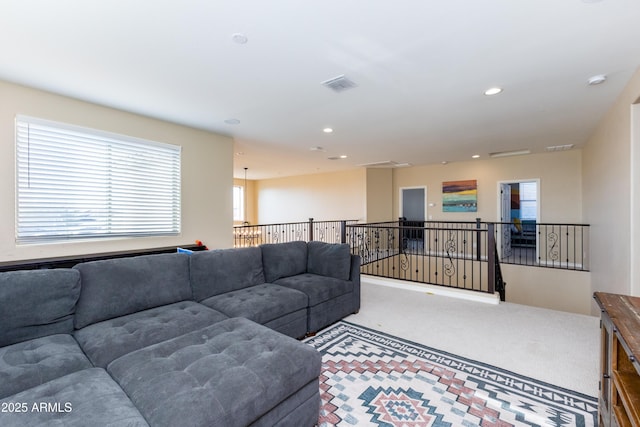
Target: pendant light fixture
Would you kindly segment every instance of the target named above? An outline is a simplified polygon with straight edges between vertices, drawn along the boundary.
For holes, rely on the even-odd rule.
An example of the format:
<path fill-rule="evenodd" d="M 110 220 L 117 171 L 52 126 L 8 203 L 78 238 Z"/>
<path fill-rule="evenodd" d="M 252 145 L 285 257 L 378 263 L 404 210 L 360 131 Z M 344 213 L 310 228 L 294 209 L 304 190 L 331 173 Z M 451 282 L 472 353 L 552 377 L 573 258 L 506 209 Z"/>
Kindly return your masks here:
<path fill-rule="evenodd" d="M 243 225 L 249 225 L 249 223 L 247 220 L 247 191 L 248 193 L 247 184 L 247 172 L 248 168 L 244 166 L 244 189 L 243 193 L 244 199 L 244 220 Z"/>

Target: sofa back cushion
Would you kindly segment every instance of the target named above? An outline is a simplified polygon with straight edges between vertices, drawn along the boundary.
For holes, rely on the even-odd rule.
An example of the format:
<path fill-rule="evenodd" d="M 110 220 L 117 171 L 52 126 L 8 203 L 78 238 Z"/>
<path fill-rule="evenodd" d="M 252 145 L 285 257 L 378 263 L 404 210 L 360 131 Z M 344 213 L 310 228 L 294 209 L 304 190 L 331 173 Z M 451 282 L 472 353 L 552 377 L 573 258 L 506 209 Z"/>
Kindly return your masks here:
<path fill-rule="evenodd" d="M 75 326 L 78 329 L 97 322 L 180 301 L 191 299 L 192 295 L 189 280 L 189 255 L 176 253 L 167 254 L 149 255 L 94 261 L 79 264 L 73 267 L 80 272 L 82 287 L 76 311 Z"/>
<path fill-rule="evenodd" d="M 294 241 L 292 242 L 269 244 L 264 244 L 260 246 L 262 253 L 262 260 L 265 279 L 268 282 L 273 282 L 279 278 L 292 276 L 306 272 L 307 264 L 307 243 L 303 241 Z"/>
<path fill-rule="evenodd" d="M 190 258 L 191 268 L 190 266 L 191 282 L 194 299 L 200 301 L 213 296 L 248 287 L 261 284 L 265 282 L 262 265 L 262 253 L 259 247 L 248 247 L 246 248 L 224 249 L 194 252 Z"/>
<path fill-rule="evenodd" d="M 55 334 L 68 333 L 73 332 L 73 315 L 80 292 L 80 276 L 77 271 L 70 269 L 51 269 L 49 270 L 31 270 L 0 273 L 0 347 L 32 339 Z"/>
<path fill-rule="evenodd" d="M 308 242 L 308 255 L 307 272 L 310 273 L 331 277 L 344 280 L 348 280 L 350 276 L 351 266 L 351 256 L 349 244 L 332 244 L 316 241 Z"/>

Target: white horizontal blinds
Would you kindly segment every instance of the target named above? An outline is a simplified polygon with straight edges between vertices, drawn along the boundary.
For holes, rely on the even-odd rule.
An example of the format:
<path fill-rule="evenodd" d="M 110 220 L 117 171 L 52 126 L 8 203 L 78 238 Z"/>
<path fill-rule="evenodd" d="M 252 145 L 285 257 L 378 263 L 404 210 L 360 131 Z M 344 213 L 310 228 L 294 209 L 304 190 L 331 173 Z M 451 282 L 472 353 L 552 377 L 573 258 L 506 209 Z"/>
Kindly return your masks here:
<path fill-rule="evenodd" d="M 23 243 L 98 237 L 177 235 L 180 231 L 181 147 L 147 141 L 20 116 L 16 119 L 17 171 L 17 211 L 16 240 Z"/>
<path fill-rule="evenodd" d="M 537 182 L 523 182 L 519 184 L 520 194 L 520 215 L 521 219 L 536 220 L 537 212 Z"/>

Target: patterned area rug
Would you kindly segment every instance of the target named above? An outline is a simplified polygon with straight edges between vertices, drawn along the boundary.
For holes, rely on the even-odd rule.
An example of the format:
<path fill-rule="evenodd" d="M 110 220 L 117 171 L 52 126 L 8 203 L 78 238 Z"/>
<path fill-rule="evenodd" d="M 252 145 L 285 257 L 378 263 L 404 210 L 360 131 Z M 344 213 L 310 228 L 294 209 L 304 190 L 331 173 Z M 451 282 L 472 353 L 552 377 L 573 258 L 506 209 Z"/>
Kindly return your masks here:
<path fill-rule="evenodd" d="M 464 358 L 343 321 L 336 324 L 305 340 L 323 354 L 323 368 L 320 380 L 322 403 L 319 426 L 450 427 L 493 426 L 580 426 L 589 427 L 597 425 L 597 398 L 561 388 L 488 365 Z"/>

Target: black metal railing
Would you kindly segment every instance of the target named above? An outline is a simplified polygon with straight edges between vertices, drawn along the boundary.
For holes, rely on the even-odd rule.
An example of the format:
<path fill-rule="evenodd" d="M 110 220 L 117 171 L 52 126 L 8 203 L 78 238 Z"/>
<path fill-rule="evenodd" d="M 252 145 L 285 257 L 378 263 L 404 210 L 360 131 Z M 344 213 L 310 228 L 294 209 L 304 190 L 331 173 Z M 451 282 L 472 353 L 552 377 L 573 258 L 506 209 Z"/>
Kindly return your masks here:
<path fill-rule="evenodd" d="M 583 271 L 589 271 L 589 224 L 569 224 L 524 222 L 518 227 L 512 223 L 496 223 L 496 238 L 499 243 L 501 263 L 511 264 Z"/>
<path fill-rule="evenodd" d="M 504 301 L 504 286 L 497 256 L 495 237 L 495 227 L 494 223 L 468 222 L 434 222 L 418 223 L 401 220 L 394 222 L 367 224 L 355 224 L 347 226 L 347 238 L 353 253 L 360 255 L 362 262 L 361 273 L 370 275 L 437 285 L 493 294 L 498 291 Z"/>
<path fill-rule="evenodd" d="M 401 218 L 397 221 L 360 224 L 355 220 L 315 221 L 311 218 L 306 222 L 259 225 L 249 225 L 234 227 L 234 247 L 254 246 L 264 243 L 276 243 L 299 240 L 304 241 L 316 240 L 331 243 L 349 243 L 352 253 L 359 255 L 362 261 L 361 272 L 365 274 L 489 293 L 500 293 L 501 300 L 505 300 L 505 283 L 503 278 L 501 264 L 508 264 L 588 271 L 589 235 L 589 225 L 524 222 L 518 227 L 512 223 L 482 222 L 479 218 L 474 221 L 408 221 Z"/>
<path fill-rule="evenodd" d="M 502 264 L 509 264 L 583 271 L 589 271 L 589 224 L 539 223 L 532 221 L 522 221 L 517 227 L 514 223 L 482 222 L 479 218 L 475 221 L 428 221 L 424 222 L 406 221 L 401 219 L 397 221 L 371 224 L 371 225 L 390 226 L 399 225 L 403 230 L 403 236 L 409 243 L 414 246 L 420 242 L 428 229 L 458 229 L 463 230 L 484 228 L 488 224 L 494 224 L 495 238 L 498 250 L 497 256 Z M 476 246 L 477 257 L 486 256 L 486 252 L 482 252 L 482 246 Z"/>
<path fill-rule="evenodd" d="M 279 243 L 293 241 L 320 241 L 330 243 L 342 243 L 346 242 L 346 229 L 347 225 L 357 223 L 357 220 L 346 220 L 316 221 L 312 218 L 305 222 L 235 226 L 233 231 L 234 239 L 234 247 L 239 247 L 256 246 L 266 243 Z"/>

